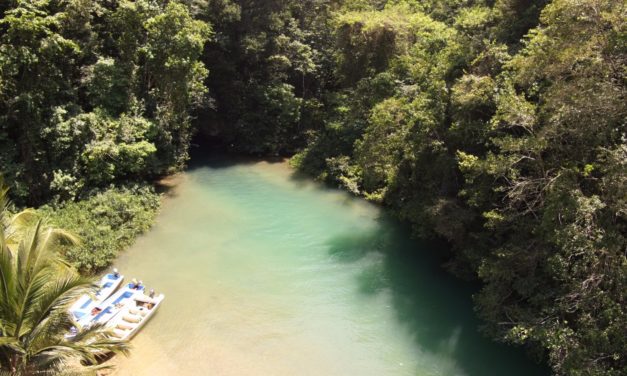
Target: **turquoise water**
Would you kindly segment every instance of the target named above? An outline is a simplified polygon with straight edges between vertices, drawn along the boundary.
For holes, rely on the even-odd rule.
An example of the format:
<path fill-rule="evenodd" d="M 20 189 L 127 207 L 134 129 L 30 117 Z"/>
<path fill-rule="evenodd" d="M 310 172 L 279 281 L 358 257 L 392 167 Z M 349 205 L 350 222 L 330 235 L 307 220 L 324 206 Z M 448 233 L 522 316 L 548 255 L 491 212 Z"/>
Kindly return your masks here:
<path fill-rule="evenodd" d="M 474 317 L 471 301 L 472 288 L 443 271 L 436 247 L 411 240 L 403 226 L 383 218 L 378 208 L 364 201 L 296 177 L 285 163 L 249 162 L 228 163 L 215 160 L 193 168 L 178 178 L 176 186 L 169 191 L 156 226 L 118 259 L 116 266 L 129 278 L 137 277 L 166 296 L 164 303 L 153 319 L 132 342 L 134 348 L 130 357 L 113 359 L 119 375 L 460 375 L 476 376 L 503 375 L 543 375 L 547 373 L 527 359 L 521 351 L 497 345 L 483 338 L 477 331 L 479 323 Z"/>

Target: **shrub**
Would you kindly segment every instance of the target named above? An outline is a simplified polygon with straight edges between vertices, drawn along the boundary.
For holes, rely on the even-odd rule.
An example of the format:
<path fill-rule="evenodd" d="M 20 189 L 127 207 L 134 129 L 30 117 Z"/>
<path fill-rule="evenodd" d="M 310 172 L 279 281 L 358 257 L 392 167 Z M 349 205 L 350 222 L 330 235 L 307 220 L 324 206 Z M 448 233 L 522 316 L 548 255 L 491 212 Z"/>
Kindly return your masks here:
<path fill-rule="evenodd" d="M 67 202 L 53 206 L 45 206 L 40 209 L 55 225 L 73 232 L 81 238 L 82 242 L 79 246 L 65 247 L 62 251 L 65 257 L 83 273 L 87 274 L 96 273 L 109 265 L 121 250 L 132 244 L 136 237 L 150 228 L 157 214 L 160 202 L 159 196 L 152 187 L 135 185 L 130 187 L 114 188 L 93 192 L 88 198 L 75 202 Z"/>

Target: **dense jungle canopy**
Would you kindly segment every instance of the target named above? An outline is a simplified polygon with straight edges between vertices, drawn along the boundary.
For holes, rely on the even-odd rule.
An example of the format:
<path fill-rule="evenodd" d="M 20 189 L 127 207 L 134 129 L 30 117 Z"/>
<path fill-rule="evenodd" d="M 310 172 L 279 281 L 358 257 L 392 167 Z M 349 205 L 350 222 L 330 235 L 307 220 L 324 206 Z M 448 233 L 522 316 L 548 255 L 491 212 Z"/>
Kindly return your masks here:
<path fill-rule="evenodd" d="M 389 212 L 412 224 L 416 236 L 443 239 L 452 245 L 447 268 L 461 277 L 482 282 L 474 299 L 486 334 L 498 341 L 523 345 L 535 356 L 548 362 L 556 375 L 623 375 L 627 373 L 627 10 L 624 0 L 19 0 L 5 0 L 0 3 L 0 166 L 16 208 L 37 206 L 57 224 L 84 237 L 84 246 L 65 249 L 66 257 L 86 273 L 100 270 L 153 219 L 159 203 L 150 181 L 185 167 L 192 141 L 204 148 L 267 156 L 290 156 L 294 168 L 387 207 Z"/>

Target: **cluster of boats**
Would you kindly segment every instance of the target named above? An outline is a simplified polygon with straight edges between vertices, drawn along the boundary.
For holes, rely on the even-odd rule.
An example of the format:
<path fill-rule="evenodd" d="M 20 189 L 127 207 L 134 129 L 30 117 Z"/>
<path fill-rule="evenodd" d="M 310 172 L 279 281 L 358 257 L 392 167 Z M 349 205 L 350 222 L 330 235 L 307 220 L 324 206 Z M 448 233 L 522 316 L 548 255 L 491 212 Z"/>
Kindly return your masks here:
<path fill-rule="evenodd" d="M 71 306 L 70 311 L 80 328 L 90 327 L 94 325 L 102 325 L 110 330 L 114 337 L 121 340 L 131 339 L 145 324 L 154 314 L 164 299 L 164 294 L 155 295 L 154 290 L 147 293 L 144 284 L 133 279 L 130 283 L 122 285 L 124 278 L 115 268 L 112 273 L 105 274 L 99 282 L 99 288 L 95 295 L 84 295 Z"/>

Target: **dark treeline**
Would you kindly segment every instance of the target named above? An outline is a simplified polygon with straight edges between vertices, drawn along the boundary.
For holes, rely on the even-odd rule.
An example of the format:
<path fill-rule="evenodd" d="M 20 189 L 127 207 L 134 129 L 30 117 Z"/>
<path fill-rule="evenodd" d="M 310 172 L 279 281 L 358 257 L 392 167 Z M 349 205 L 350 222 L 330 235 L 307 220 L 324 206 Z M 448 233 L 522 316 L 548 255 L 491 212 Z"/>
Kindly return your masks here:
<path fill-rule="evenodd" d="M 200 0 L 172 1 L 158 0 L 14 0 L 0 4 L 0 160 L 14 199 L 21 204 L 61 203 L 89 199 L 93 189 L 137 182 L 179 169 L 185 162 L 193 130 L 236 151 L 260 155 L 291 155 L 294 167 L 385 206 L 400 218 L 411 223 L 417 236 L 443 238 L 451 244 L 454 255 L 446 267 L 462 277 L 481 280 L 483 287 L 475 297 L 477 312 L 485 321 L 485 332 L 496 340 L 523 345 L 550 363 L 556 375 L 621 375 L 627 373 L 627 234 L 626 58 L 627 54 L 626 9 L 623 0 Z M 81 204 L 64 204 L 66 223 Z"/>

